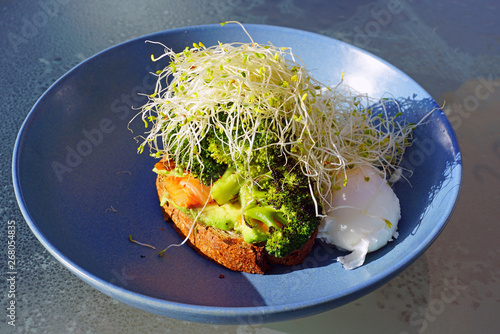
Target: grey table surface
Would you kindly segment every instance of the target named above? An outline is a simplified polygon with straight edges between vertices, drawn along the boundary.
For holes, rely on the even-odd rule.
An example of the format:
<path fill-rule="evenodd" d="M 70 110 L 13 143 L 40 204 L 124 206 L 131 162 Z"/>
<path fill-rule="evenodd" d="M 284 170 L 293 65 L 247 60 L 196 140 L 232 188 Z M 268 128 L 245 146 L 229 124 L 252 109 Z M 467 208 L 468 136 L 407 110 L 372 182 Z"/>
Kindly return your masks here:
<path fill-rule="evenodd" d="M 304 333 L 498 333 L 500 329 L 500 251 L 497 245 L 500 238 L 500 131 L 500 4 L 493 0 L 380 0 L 376 1 L 276 0 L 221 0 L 211 1 L 193 0 L 147 1 L 5 0 L 0 2 L 0 175 L 0 262 L 2 266 L 0 287 L 0 333 Z M 456 208 L 445 230 L 427 252 L 401 274 L 379 289 L 345 306 L 311 317 L 280 323 L 233 326 L 199 324 L 171 319 L 147 313 L 116 301 L 87 285 L 62 266 L 42 247 L 25 222 L 16 202 L 11 176 L 12 150 L 20 126 L 35 102 L 51 84 L 80 62 L 106 48 L 142 35 L 173 28 L 222 22 L 227 20 L 286 26 L 320 33 L 358 46 L 388 61 L 408 74 L 430 93 L 444 108 L 457 134 L 464 160 L 462 192 Z M 6 272 L 8 223 L 16 222 L 18 280 L 16 286 L 16 327 L 8 324 L 8 284 Z"/>

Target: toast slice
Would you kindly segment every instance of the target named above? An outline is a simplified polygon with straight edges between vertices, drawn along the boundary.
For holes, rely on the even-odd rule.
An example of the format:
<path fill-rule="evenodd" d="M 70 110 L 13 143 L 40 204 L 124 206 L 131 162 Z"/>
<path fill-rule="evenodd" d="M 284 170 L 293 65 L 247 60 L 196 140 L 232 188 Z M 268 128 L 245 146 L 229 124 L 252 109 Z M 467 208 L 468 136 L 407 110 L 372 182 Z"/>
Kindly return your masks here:
<path fill-rule="evenodd" d="M 198 253 L 218 263 L 231 270 L 245 272 L 255 274 L 263 274 L 276 264 L 291 266 L 299 264 L 303 262 L 310 252 L 314 244 L 317 233 L 316 230 L 307 243 L 284 258 L 277 258 L 267 253 L 264 244 L 250 244 L 245 242 L 242 237 L 235 233 L 226 231 L 196 223 L 195 229 L 189 237 L 187 244 Z M 180 210 L 167 201 L 162 207 L 163 213 L 166 221 L 172 221 L 175 229 L 182 238 L 186 238 L 193 223 L 193 220 Z M 157 189 L 160 200 L 166 196 L 168 197 L 167 190 L 162 186 L 164 175 L 158 175 L 156 182 Z"/>

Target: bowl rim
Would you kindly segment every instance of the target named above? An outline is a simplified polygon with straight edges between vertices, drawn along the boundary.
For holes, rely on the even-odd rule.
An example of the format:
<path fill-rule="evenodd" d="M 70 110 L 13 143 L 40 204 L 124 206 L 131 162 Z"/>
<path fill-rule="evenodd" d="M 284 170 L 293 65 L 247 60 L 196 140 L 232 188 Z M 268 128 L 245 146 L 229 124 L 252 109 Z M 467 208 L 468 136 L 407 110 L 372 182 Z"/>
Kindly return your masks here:
<path fill-rule="evenodd" d="M 87 272 L 56 249 L 44 235 L 31 216 L 23 195 L 18 174 L 23 136 L 33 118 L 40 103 L 56 87 L 75 71 L 84 67 L 95 58 L 99 57 L 111 50 L 140 41 L 170 34 L 175 35 L 201 30 L 214 30 L 221 27 L 217 24 L 209 24 L 183 27 L 157 32 L 137 37 L 106 48 L 81 62 L 65 73 L 46 90 L 38 99 L 27 115 L 21 126 L 15 141 L 12 157 L 12 179 L 15 195 L 23 217 L 37 238 L 49 252 L 53 256 L 64 266 L 81 279 L 105 294 L 130 305 L 143 309 L 145 305 L 150 305 L 150 312 L 175 318 L 198 322 L 226 324 L 250 324 L 244 319 L 261 319 L 259 323 L 288 320 L 296 318 L 296 314 L 300 313 L 304 316 L 315 314 L 334 304 L 339 306 L 350 302 L 386 283 L 419 258 L 432 244 L 436 240 L 447 224 L 457 203 L 462 183 L 462 165 L 460 149 L 456 136 L 449 122 L 444 115 L 443 122 L 451 141 L 455 152 L 457 173 L 456 185 L 448 195 L 454 201 L 449 201 L 442 212 L 440 222 L 433 230 L 433 234 L 427 236 L 421 246 L 414 249 L 391 269 L 369 279 L 364 282 L 333 296 L 327 296 L 306 301 L 280 305 L 262 306 L 234 307 L 196 305 L 165 300 L 140 294 L 115 285 Z M 273 30 L 282 33 L 304 34 L 319 39 L 331 41 L 362 53 L 386 65 L 408 79 L 411 84 L 422 89 L 428 96 L 432 98 L 422 87 L 405 73 L 386 61 L 356 46 L 318 33 L 280 26 L 259 24 L 243 24 L 247 30 Z"/>

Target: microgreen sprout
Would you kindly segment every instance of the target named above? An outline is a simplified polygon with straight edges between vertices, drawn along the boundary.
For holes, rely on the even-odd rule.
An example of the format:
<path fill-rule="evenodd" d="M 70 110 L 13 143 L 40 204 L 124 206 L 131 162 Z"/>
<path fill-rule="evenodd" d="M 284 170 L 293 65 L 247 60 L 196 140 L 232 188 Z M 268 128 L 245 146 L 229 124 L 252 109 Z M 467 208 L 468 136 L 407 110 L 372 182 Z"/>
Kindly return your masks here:
<path fill-rule="evenodd" d="M 213 130 L 226 145 L 228 161 L 234 161 L 241 175 L 248 179 L 252 178 L 250 162 L 253 152 L 264 148 L 254 146 L 254 140 L 259 130 L 265 127 L 275 140 L 267 144 L 279 149 L 280 153 L 299 162 L 302 172 L 309 177 L 311 193 L 324 205 L 339 180 L 346 185 L 346 170 L 367 163 L 379 168 L 381 173 L 390 174 L 398 166 L 412 130 L 413 126 L 396 122 L 395 118 L 399 116 L 390 117 L 383 104 L 394 102 L 383 100 L 379 101 L 381 112 L 375 117 L 369 107 L 374 101 L 342 84 L 344 73 L 339 84 L 331 88 L 314 79 L 290 48 L 255 43 L 245 29 L 252 43 L 220 43 L 206 48 L 201 42 L 177 52 L 158 42 L 150 42 L 163 47 L 163 53 L 158 56 L 152 55 L 151 59 L 156 62 L 167 57 L 169 63 L 163 70 L 156 73 L 157 81 L 154 93 L 148 95 L 148 100 L 136 117 L 141 117 L 147 130 L 139 147 L 139 153 L 147 146 L 154 157 L 165 156 L 176 163 L 181 162 L 189 169 L 197 157 L 197 152 L 204 150 L 202 143 L 204 136 Z M 249 164 L 242 166 L 236 163 L 246 157 Z"/>
<path fill-rule="evenodd" d="M 132 242 L 142 246 L 148 247 L 153 249 L 157 249 L 153 246 L 148 244 L 142 243 L 133 239 L 131 235 L 129 235 L 129 240 Z"/>

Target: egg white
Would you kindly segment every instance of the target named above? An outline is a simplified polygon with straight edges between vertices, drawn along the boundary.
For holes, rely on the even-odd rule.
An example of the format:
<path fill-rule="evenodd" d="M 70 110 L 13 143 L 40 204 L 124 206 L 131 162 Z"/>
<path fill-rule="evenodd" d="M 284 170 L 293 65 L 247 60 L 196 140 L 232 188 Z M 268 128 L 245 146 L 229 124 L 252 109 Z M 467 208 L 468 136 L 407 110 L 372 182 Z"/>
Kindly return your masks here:
<path fill-rule="evenodd" d="M 331 207 L 326 217 L 323 218 L 319 229 L 318 238 L 343 250 L 352 251 L 349 255 L 338 257 L 337 261 L 342 263 L 345 269 L 349 270 L 357 268 L 363 264 L 367 253 L 379 249 L 398 236 L 397 227 L 401 214 L 399 200 L 392 189 L 376 168 L 369 165 L 363 165 L 347 172 L 347 182 L 345 186 L 336 184 L 336 188 L 341 187 L 334 191 L 331 201 L 326 205 Z"/>

